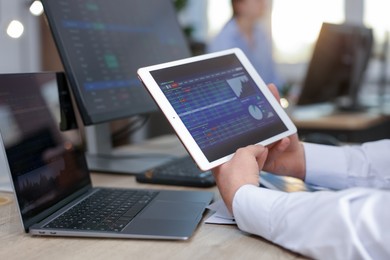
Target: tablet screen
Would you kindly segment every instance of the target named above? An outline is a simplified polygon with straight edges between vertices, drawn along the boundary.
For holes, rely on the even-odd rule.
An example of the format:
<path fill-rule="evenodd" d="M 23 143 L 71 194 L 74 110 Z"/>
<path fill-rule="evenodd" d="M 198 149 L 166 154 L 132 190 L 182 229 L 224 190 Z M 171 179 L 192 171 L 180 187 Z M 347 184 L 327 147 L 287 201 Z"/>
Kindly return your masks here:
<path fill-rule="evenodd" d="M 287 127 L 280 118 L 236 55 L 232 54 L 161 69 L 154 70 L 150 72 L 164 94 L 208 160 L 213 161 L 231 154 L 241 147 L 251 144 L 255 144 L 279 134 L 288 131 Z"/>

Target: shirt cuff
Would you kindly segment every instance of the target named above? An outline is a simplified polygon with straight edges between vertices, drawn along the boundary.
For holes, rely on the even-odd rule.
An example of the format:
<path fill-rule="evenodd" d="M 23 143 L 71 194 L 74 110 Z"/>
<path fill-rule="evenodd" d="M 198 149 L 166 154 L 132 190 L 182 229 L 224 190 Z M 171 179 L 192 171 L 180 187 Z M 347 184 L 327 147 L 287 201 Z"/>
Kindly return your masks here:
<path fill-rule="evenodd" d="M 344 151 L 342 147 L 333 146 L 316 144 L 308 143 L 303 143 L 305 151 L 306 173 L 305 182 L 333 189 L 343 189 L 348 187 L 347 182 L 346 174 L 347 170 L 347 159 L 345 155 Z"/>
<path fill-rule="evenodd" d="M 274 203 L 283 196 L 285 196 L 284 192 L 262 188 L 248 184 L 241 187 L 236 193 L 233 200 L 233 214 L 236 222 L 240 230 L 263 237 L 270 240 L 272 235 L 271 214 Z"/>

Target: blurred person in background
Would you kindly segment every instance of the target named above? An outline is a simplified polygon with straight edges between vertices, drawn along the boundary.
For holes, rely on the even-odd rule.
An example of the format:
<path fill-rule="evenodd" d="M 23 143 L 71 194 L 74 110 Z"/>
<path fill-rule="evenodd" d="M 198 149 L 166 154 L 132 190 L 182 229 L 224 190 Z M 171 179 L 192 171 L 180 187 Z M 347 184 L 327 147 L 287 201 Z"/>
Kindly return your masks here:
<path fill-rule="evenodd" d="M 233 15 L 231 19 L 226 23 L 222 29 L 207 45 L 207 53 L 238 47 L 243 51 L 251 62 L 266 84 L 272 83 L 279 87 L 283 87 L 284 83 L 277 71 L 275 63 L 272 54 L 272 42 L 270 37 L 266 30 L 261 23 L 261 19 L 266 14 L 268 0 L 231 0 Z"/>

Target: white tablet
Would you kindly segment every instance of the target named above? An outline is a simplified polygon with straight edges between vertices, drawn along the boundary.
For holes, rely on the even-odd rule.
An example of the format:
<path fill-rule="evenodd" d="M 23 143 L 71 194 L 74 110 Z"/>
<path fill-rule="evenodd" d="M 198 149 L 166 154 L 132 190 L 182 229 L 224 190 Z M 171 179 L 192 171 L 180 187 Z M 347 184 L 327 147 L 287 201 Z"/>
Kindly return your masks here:
<path fill-rule="evenodd" d="M 296 127 L 287 115 L 242 51 L 236 48 L 228 50 L 141 68 L 138 71 L 138 76 L 169 121 L 181 141 L 200 169 L 205 171 L 217 166 L 229 160 L 238 148 L 253 144 L 267 145 L 296 132 Z"/>

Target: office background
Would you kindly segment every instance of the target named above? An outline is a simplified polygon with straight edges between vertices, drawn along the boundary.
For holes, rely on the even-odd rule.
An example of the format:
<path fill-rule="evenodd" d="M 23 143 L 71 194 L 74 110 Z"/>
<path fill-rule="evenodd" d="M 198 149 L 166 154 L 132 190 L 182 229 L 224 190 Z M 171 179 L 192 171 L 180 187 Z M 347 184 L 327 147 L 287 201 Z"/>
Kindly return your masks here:
<path fill-rule="evenodd" d="M 390 22 L 387 18 L 390 3 L 388 1 L 372 0 L 318 0 L 313 3 L 309 0 L 298 0 L 293 2 L 286 0 L 270 0 L 269 13 L 264 22 L 268 25 L 269 30 L 273 37 L 274 53 L 280 71 L 287 80 L 294 82 L 298 82 L 302 79 L 322 22 L 340 23 L 346 21 L 365 25 L 374 29 L 375 45 L 374 58 L 370 64 L 368 76 L 374 79 L 378 66 L 377 59 L 386 35 L 390 28 Z M 52 53 L 51 47 L 45 42 L 47 37 L 46 25 L 41 15 L 34 16 L 29 9 L 34 1 L 28 0 L 0 0 L 0 43 L 1 49 L 0 72 L 17 72 L 38 71 L 52 68 L 56 69 L 55 64 L 51 64 L 49 60 L 57 57 L 45 57 L 45 53 Z M 206 42 L 215 35 L 231 15 L 230 0 L 187 0 L 187 5 L 178 14 L 179 20 L 184 27 L 192 27 L 191 38 L 197 42 Z M 24 29 L 20 37 L 8 35 L 13 33 L 17 35 L 19 25 L 16 21 L 20 22 Z"/>
<path fill-rule="evenodd" d="M 278 70 L 286 81 L 293 86 L 299 88 L 304 78 L 322 22 L 338 23 L 347 22 L 362 25 L 373 28 L 374 36 L 374 47 L 361 90 L 361 94 L 368 97 L 378 95 L 378 91 L 381 74 L 386 69 L 386 75 L 390 75 L 390 66 L 383 66 L 383 52 L 385 40 L 390 30 L 390 22 L 387 18 L 386 10 L 390 10 L 390 2 L 378 0 L 318 0 L 314 2 L 310 0 L 269 0 L 268 13 L 263 21 L 272 37 L 273 41 L 273 48 Z M 0 0 L 0 73 L 29 72 L 53 70 L 62 70 L 62 66 L 48 27 L 44 17 L 37 8 L 36 1 L 28 0 Z M 178 10 L 178 19 L 184 30 L 188 32 L 189 37 L 195 48 L 206 44 L 221 28 L 231 16 L 230 0 L 188 0 L 179 2 L 185 2 L 184 6 Z M 390 93 L 388 85 L 385 92 Z M 390 77 L 387 76 L 387 86 Z"/>
<path fill-rule="evenodd" d="M 251 258 L 257 257 L 283 259 L 302 259 L 301 257 L 274 246 L 262 239 L 244 235 L 237 231 L 235 227 L 203 225 L 190 243 L 158 243 L 146 241 L 117 241 L 78 239 L 26 239 L 22 234 L 14 203 L 3 207 L 2 223 L 7 223 L 2 229 L 3 237 L 9 239 L 3 243 L 5 249 L 0 254 L 11 252 L 13 257 L 22 258 L 26 256 L 45 254 L 44 258 L 58 257 L 60 251 L 62 257 L 106 257 L 123 258 L 123 256 L 145 256 L 146 251 L 151 256 L 185 258 L 192 256 L 219 258 L 226 257 L 236 258 L 240 257 Z M 293 84 L 299 85 L 303 79 L 322 21 L 337 23 L 347 21 L 359 24 L 364 24 L 374 29 L 375 46 L 362 93 L 376 93 L 381 69 L 382 49 L 386 34 L 390 29 L 390 21 L 387 13 L 390 8 L 390 1 L 376 0 L 273 0 L 267 17 L 264 22 L 273 36 L 274 52 L 278 67 L 283 76 Z M 30 72 L 61 69 L 61 65 L 48 28 L 42 15 L 35 16 L 31 14 L 30 7 L 33 1 L 21 0 L 0 0 L 0 73 Z M 188 4 L 178 15 L 183 28 L 192 28 L 191 39 L 194 43 L 205 43 L 215 35 L 231 14 L 229 7 L 230 0 L 188 0 Z M 137 183 L 129 176 L 117 176 L 94 174 L 93 179 L 94 183 L 99 185 L 127 187 L 147 187 L 146 185 Z M 365 128 L 367 121 L 352 117 L 349 121 L 343 117 L 316 123 L 330 125 L 332 129 L 345 122 L 348 134 L 353 131 L 348 128 Z M 29 250 L 20 250 L 20 241 L 28 244 L 21 244 Z M 379 119 L 368 119 L 376 124 Z M 389 65 L 385 74 L 390 75 Z M 390 90 L 387 85 L 388 96 Z M 11 195 L 6 194 L 10 199 Z"/>

